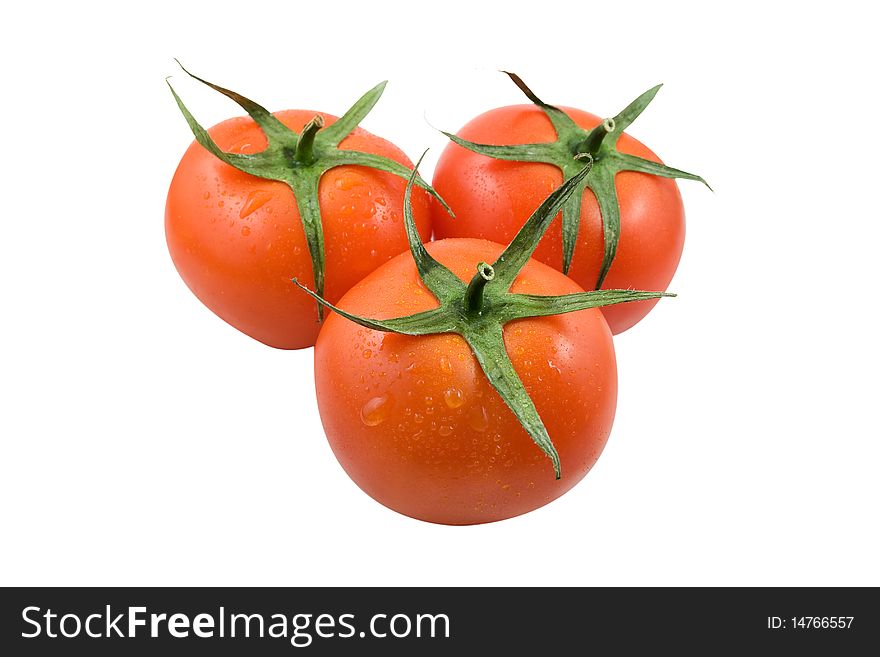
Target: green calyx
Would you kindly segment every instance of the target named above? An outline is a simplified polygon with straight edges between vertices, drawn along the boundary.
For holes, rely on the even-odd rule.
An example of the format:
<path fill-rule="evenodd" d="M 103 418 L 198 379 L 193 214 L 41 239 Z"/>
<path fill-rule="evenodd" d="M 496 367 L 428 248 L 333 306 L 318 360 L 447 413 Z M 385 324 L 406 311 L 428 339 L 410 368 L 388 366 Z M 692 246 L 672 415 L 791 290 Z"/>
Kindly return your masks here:
<path fill-rule="evenodd" d="M 553 164 L 561 170 L 564 179 L 570 179 L 585 169 L 590 169 L 590 175 L 582 179 L 578 187 L 562 207 L 563 272 L 568 274 L 574 254 L 579 229 L 582 197 L 585 189 L 590 189 L 597 200 L 603 224 L 604 253 L 596 288 L 601 287 L 616 255 L 620 229 L 620 210 L 614 181 L 617 173 L 623 171 L 635 171 L 668 178 L 679 178 L 698 181 L 710 187 L 701 177 L 648 160 L 619 152 L 616 147 L 620 136 L 651 102 L 662 85 L 657 85 L 637 98 L 615 117 L 607 119 L 591 130 L 583 130 L 563 111 L 542 101 L 517 75 L 504 71 L 525 95 L 547 115 L 557 135 L 555 142 L 514 145 L 493 145 L 470 142 L 448 132 L 442 132 L 453 142 L 474 152 L 498 159 Z"/>
<path fill-rule="evenodd" d="M 327 171 L 337 166 L 352 165 L 369 167 L 409 179 L 412 171 L 405 166 L 385 157 L 359 151 L 338 149 L 340 142 L 352 132 L 367 115 L 382 95 L 386 82 L 380 83 L 361 97 L 341 118 L 325 128 L 323 116 L 317 115 L 297 134 L 259 104 L 237 93 L 216 85 L 190 73 L 178 62 L 186 74 L 236 102 L 253 119 L 263 132 L 268 142 L 267 149 L 251 155 L 223 151 L 191 114 L 169 82 L 168 85 L 197 142 L 221 161 L 241 171 L 260 178 L 286 183 L 294 193 L 305 234 L 311 259 L 315 287 L 318 294 L 324 294 L 325 262 L 323 228 L 318 193 L 320 177 Z M 430 185 L 416 175 L 415 183 L 433 195 L 451 213 L 448 207 Z M 323 317 L 323 306 L 318 304 L 319 322 Z"/>
<path fill-rule="evenodd" d="M 556 190 L 539 206 L 494 264 L 475 263 L 476 272 L 468 285 L 428 253 L 416 229 L 412 212 L 411 193 L 417 174 L 415 170 L 407 185 L 404 203 L 405 225 L 411 252 L 420 278 L 440 304 L 438 308 L 403 317 L 379 320 L 362 317 L 336 307 L 294 279 L 294 283 L 326 307 L 360 325 L 370 329 L 414 336 L 455 332 L 466 340 L 489 381 L 537 445 L 551 459 L 557 480 L 561 477 L 561 462 L 551 439 L 507 353 L 503 337 L 503 324 L 518 319 L 555 315 L 631 301 L 637 301 L 675 295 L 665 293 L 628 290 L 601 290 L 554 296 L 545 296 L 511 293 L 510 287 L 531 256 L 555 216 L 573 194 L 578 191 L 591 168 L 588 164 Z"/>

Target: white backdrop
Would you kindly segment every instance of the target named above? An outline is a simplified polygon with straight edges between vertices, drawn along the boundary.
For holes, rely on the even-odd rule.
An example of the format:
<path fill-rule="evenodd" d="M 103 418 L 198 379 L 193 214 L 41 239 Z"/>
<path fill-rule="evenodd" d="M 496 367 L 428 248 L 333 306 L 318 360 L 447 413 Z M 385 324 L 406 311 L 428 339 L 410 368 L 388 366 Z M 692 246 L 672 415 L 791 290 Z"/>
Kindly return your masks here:
<path fill-rule="evenodd" d="M 861 3 L 740 3 L 728 10 L 697 2 L 570 4 L 359 2 L 313 3 L 153 3 L 139 12 L 119 4 L 31 3 L 3 8 L 3 94 L 0 370 L 0 584 L 386 585 L 880 584 L 878 525 L 877 321 L 878 165 L 876 36 Z M 273 109 L 298 107 L 340 113 L 366 89 L 387 77 L 389 89 L 363 127 L 396 142 L 413 158 L 430 146 L 423 172 L 427 178 L 446 140 L 425 122 L 451 130 L 492 106 L 522 102 L 519 92 L 497 69 L 517 70 L 544 99 L 608 115 L 657 82 L 667 84 L 631 131 L 670 164 L 703 174 L 717 192 L 683 181 L 689 231 L 684 257 L 671 289 L 681 294 L 616 341 L 620 374 L 619 410 L 608 448 L 591 474 L 568 495 L 539 511 L 497 524 L 459 528 L 428 525 L 393 513 L 361 493 L 337 464 L 322 433 L 313 393 L 311 350 L 281 353 L 256 343 L 215 318 L 186 288 L 173 268 L 164 243 L 163 214 L 168 182 L 191 136 L 163 81 L 167 75 L 206 126 L 241 112 L 231 103 L 184 77 L 173 56 L 200 75 L 246 94 Z"/>

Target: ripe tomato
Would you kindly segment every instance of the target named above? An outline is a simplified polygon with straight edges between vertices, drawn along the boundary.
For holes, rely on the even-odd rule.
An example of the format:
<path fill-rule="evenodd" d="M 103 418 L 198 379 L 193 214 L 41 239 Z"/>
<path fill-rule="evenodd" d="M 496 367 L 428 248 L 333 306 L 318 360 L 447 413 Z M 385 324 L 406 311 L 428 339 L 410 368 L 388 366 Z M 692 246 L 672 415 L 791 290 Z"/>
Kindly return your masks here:
<path fill-rule="evenodd" d="M 165 225 L 168 246 L 174 264 L 187 285 L 206 306 L 232 326 L 268 345 L 289 350 L 313 346 L 319 329 L 316 303 L 298 291 L 290 279 L 314 280 L 306 238 L 293 192 L 286 183 L 254 177 L 225 164 L 194 141 L 185 153 L 173 177 L 167 199 Z M 332 168 L 322 176 L 318 189 L 325 242 L 326 272 L 325 294 L 328 300 L 337 300 L 354 284 L 385 261 L 407 249 L 402 206 L 406 179 L 368 167 L 347 165 Z M 250 154 L 266 149 L 267 138 L 252 119 L 244 117 L 225 120 L 208 131 L 222 151 Z M 379 155 L 411 168 L 413 163 L 393 144 L 358 127 L 338 147 Z M 418 230 L 425 239 L 431 234 L 426 193 L 417 189 L 412 197 Z M 274 113 L 283 124 L 298 133 L 318 113 L 292 110 Z M 326 127 L 337 119 L 322 113 Z"/>
<path fill-rule="evenodd" d="M 461 220 L 451 220 L 440 206 L 432 203 L 432 214 L 436 238 L 457 237 L 477 237 L 507 243 L 548 193 L 563 181 L 561 170 L 552 164 L 498 160 L 468 150 L 450 142 L 439 159 L 433 179 L 433 186 Z M 620 208 L 620 234 L 616 257 L 602 285 L 603 289 L 628 289 L 665 290 L 673 276 L 681 256 L 685 234 L 684 209 L 675 180 L 624 170 L 615 176 Z M 556 141 L 556 134 L 546 114 L 537 105 L 515 105 L 491 110 L 475 118 L 456 134 L 472 142 L 508 145 Z M 569 275 L 585 289 L 594 289 L 603 257 L 604 242 L 601 216 L 594 194 L 588 189 L 583 192 L 579 233 Z M 647 314 L 658 300 L 654 299 L 601 308 L 612 331 L 617 334 L 633 326 Z M 534 254 L 536 259 L 561 270 L 563 256 L 561 220 L 551 225 Z M 624 133 L 617 143 L 620 152 L 659 162 L 659 158 L 643 144 Z M 601 118 L 578 109 L 561 107 L 580 128 L 591 129 L 603 122 Z"/>
<path fill-rule="evenodd" d="M 550 459 L 541 451 L 487 379 L 465 340 L 458 333 L 411 336 L 369 330 L 333 313 L 325 322 L 315 347 L 315 373 L 319 411 L 329 442 L 340 463 L 356 484 L 381 504 L 411 517 L 443 524 L 473 524 L 500 520 L 528 512 L 559 497 L 583 478 L 599 457 L 612 427 L 617 395 L 616 364 L 610 330 L 597 308 L 562 315 L 515 320 L 504 325 L 504 341 L 512 362 L 557 448 L 564 475 L 556 480 Z M 349 313 L 380 319 L 407 315 L 437 307 L 437 300 L 420 280 L 412 255 L 408 251 L 388 262 L 351 289 L 338 304 Z M 496 243 L 472 239 L 449 239 L 426 244 L 428 252 L 466 283 L 473 277 L 475 262 L 494 262 L 504 249 Z M 515 279 L 511 291 L 545 296 L 582 292 L 568 276 L 532 259 Z"/>

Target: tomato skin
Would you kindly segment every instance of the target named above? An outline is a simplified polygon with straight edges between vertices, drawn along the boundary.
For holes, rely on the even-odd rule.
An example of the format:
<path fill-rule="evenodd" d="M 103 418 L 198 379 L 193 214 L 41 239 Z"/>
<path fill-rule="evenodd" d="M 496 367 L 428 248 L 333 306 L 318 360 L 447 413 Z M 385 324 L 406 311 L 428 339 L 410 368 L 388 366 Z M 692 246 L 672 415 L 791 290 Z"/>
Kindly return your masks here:
<path fill-rule="evenodd" d="M 556 481 L 550 459 L 540 450 L 489 383 L 464 339 L 457 335 L 406 336 L 368 330 L 335 314 L 327 319 L 315 346 L 315 373 L 319 411 L 326 434 L 337 459 L 356 484 L 380 503 L 403 514 L 430 522 L 459 525 L 492 522 L 529 512 L 562 495 L 584 477 L 601 453 L 610 432 L 616 406 L 617 374 L 611 334 L 599 310 L 592 309 L 564 315 L 519 320 L 504 325 L 507 350 L 559 453 L 563 477 Z M 400 316 L 437 307 L 437 301 L 419 279 L 411 255 L 405 252 L 372 273 L 343 296 L 339 306 L 366 317 L 383 318 Z M 470 280 L 479 261 L 494 262 L 504 247 L 484 240 L 449 239 L 427 244 L 428 251 L 463 280 Z M 513 292 L 552 295 L 583 291 L 575 282 L 549 267 L 532 259 L 512 285 Z"/>
<path fill-rule="evenodd" d="M 438 203 L 432 203 L 432 215 L 436 239 L 451 237 L 474 237 L 508 243 L 535 209 L 563 180 L 561 171 L 555 166 L 542 163 L 503 161 L 475 153 L 450 142 L 445 148 L 435 169 L 433 186 L 461 219 L 450 219 Z M 681 256 L 685 234 L 684 209 L 676 181 L 636 172 L 621 172 L 616 177 L 621 219 L 617 255 L 601 288 L 664 291 L 672 279 Z M 461 138 L 480 143 L 506 145 L 555 141 L 557 135 L 545 113 L 534 105 L 516 105 L 491 110 L 473 119 L 457 133 Z M 582 201 L 580 229 L 569 275 L 585 289 L 593 289 L 598 278 L 604 247 L 601 217 L 596 199 L 590 190 L 585 190 Z M 651 300 L 605 307 L 602 311 L 613 333 L 618 334 L 638 323 L 658 301 Z M 551 225 L 532 257 L 562 270 L 562 225 L 560 216 Z M 621 152 L 660 162 L 659 157 L 625 132 L 617 143 Z M 564 111 L 582 128 L 591 129 L 601 122 L 600 117 L 574 108 L 563 107 Z"/>
<path fill-rule="evenodd" d="M 185 153 L 173 177 L 167 198 L 165 224 L 167 244 L 174 264 L 186 284 L 207 307 L 231 325 L 267 345 L 284 349 L 312 347 L 320 328 L 315 304 L 290 281 L 294 277 L 315 289 L 311 261 L 294 194 L 285 183 L 253 177 L 225 164 L 194 141 Z M 406 181 L 398 176 L 364 167 L 344 166 L 328 170 L 320 180 L 319 194 L 325 243 L 325 297 L 332 302 L 379 265 L 408 248 L 403 223 L 403 199 Z M 238 117 L 221 122 L 208 131 L 221 149 L 239 153 L 255 153 L 267 147 L 265 136 L 249 117 Z M 358 150 L 388 157 L 411 168 L 413 163 L 391 143 L 358 128 L 341 142 L 340 148 Z M 413 207 L 417 228 L 425 240 L 430 236 L 430 213 L 426 194 L 418 188 L 413 192 Z M 318 112 L 290 109 L 274 114 L 287 126 L 298 133 Z M 327 126 L 337 118 L 321 112 Z"/>

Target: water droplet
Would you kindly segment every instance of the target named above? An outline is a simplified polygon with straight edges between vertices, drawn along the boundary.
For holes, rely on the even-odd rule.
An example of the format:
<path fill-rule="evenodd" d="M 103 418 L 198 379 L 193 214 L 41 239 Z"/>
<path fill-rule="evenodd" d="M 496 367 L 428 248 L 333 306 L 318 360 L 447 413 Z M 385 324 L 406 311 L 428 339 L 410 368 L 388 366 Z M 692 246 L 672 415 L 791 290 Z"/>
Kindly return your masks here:
<path fill-rule="evenodd" d="M 251 231 L 250 227 L 248 226 L 243 226 L 241 229 L 241 235 L 246 237 L 250 235 Z"/>
<path fill-rule="evenodd" d="M 377 257 L 378 253 L 377 250 L 373 249 L 370 252 L 370 256 L 373 258 Z"/>
<path fill-rule="evenodd" d="M 211 193 L 206 191 L 203 195 L 204 200 L 206 200 L 210 199 Z"/>
<path fill-rule="evenodd" d="M 440 367 L 441 371 L 448 374 L 452 373 L 453 370 L 451 362 L 448 357 L 444 355 L 440 359 Z"/>
<path fill-rule="evenodd" d="M 224 200 L 223 202 L 222 200 L 218 202 L 218 206 L 219 208 L 223 208 L 224 206 Z"/>
<path fill-rule="evenodd" d="M 239 212 L 239 217 L 243 219 L 250 215 L 268 202 L 273 197 L 270 193 L 264 190 L 254 190 L 249 193 Z"/>
<path fill-rule="evenodd" d="M 415 413 L 413 417 L 413 421 L 416 423 L 421 424 L 424 420 L 424 416 L 419 413 Z"/>
<path fill-rule="evenodd" d="M 294 255 L 298 255 L 302 252 L 302 248 L 298 246 L 294 246 L 293 249 L 293 253 Z"/>
<path fill-rule="evenodd" d="M 336 188 L 344 191 L 347 190 L 364 185 L 364 178 L 360 174 L 353 172 L 345 172 L 336 179 L 335 184 Z"/>
<path fill-rule="evenodd" d="M 446 425 L 441 425 L 438 430 L 439 435 L 445 437 L 450 436 L 453 431 L 453 427 Z"/>
<path fill-rule="evenodd" d="M 482 405 L 472 407 L 469 412 L 467 418 L 468 425 L 474 430 L 480 432 L 484 432 L 488 428 L 489 420 L 487 410 Z"/>
<path fill-rule="evenodd" d="M 372 398 L 365 403 L 362 408 L 360 413 L 362 422 L 367 426 L 376 426 L 380 424 L 387 418 L 392 404 L 390 395 L 381 395 Z"/>
<path fill-rule="evenodd" d="M 363 358 L 367 359 L 371 358 L 372 354 L 372 350 L 368 349 L 364 349 L 362 353 L 363 357 Z"/>
<path fill-rule="evenodd" d="M 444 391 L 444 401 L 449 408 L 454 409 L 461 407 L 465 401 L 462 391 L 454 387 L 451 387 Z"/>

